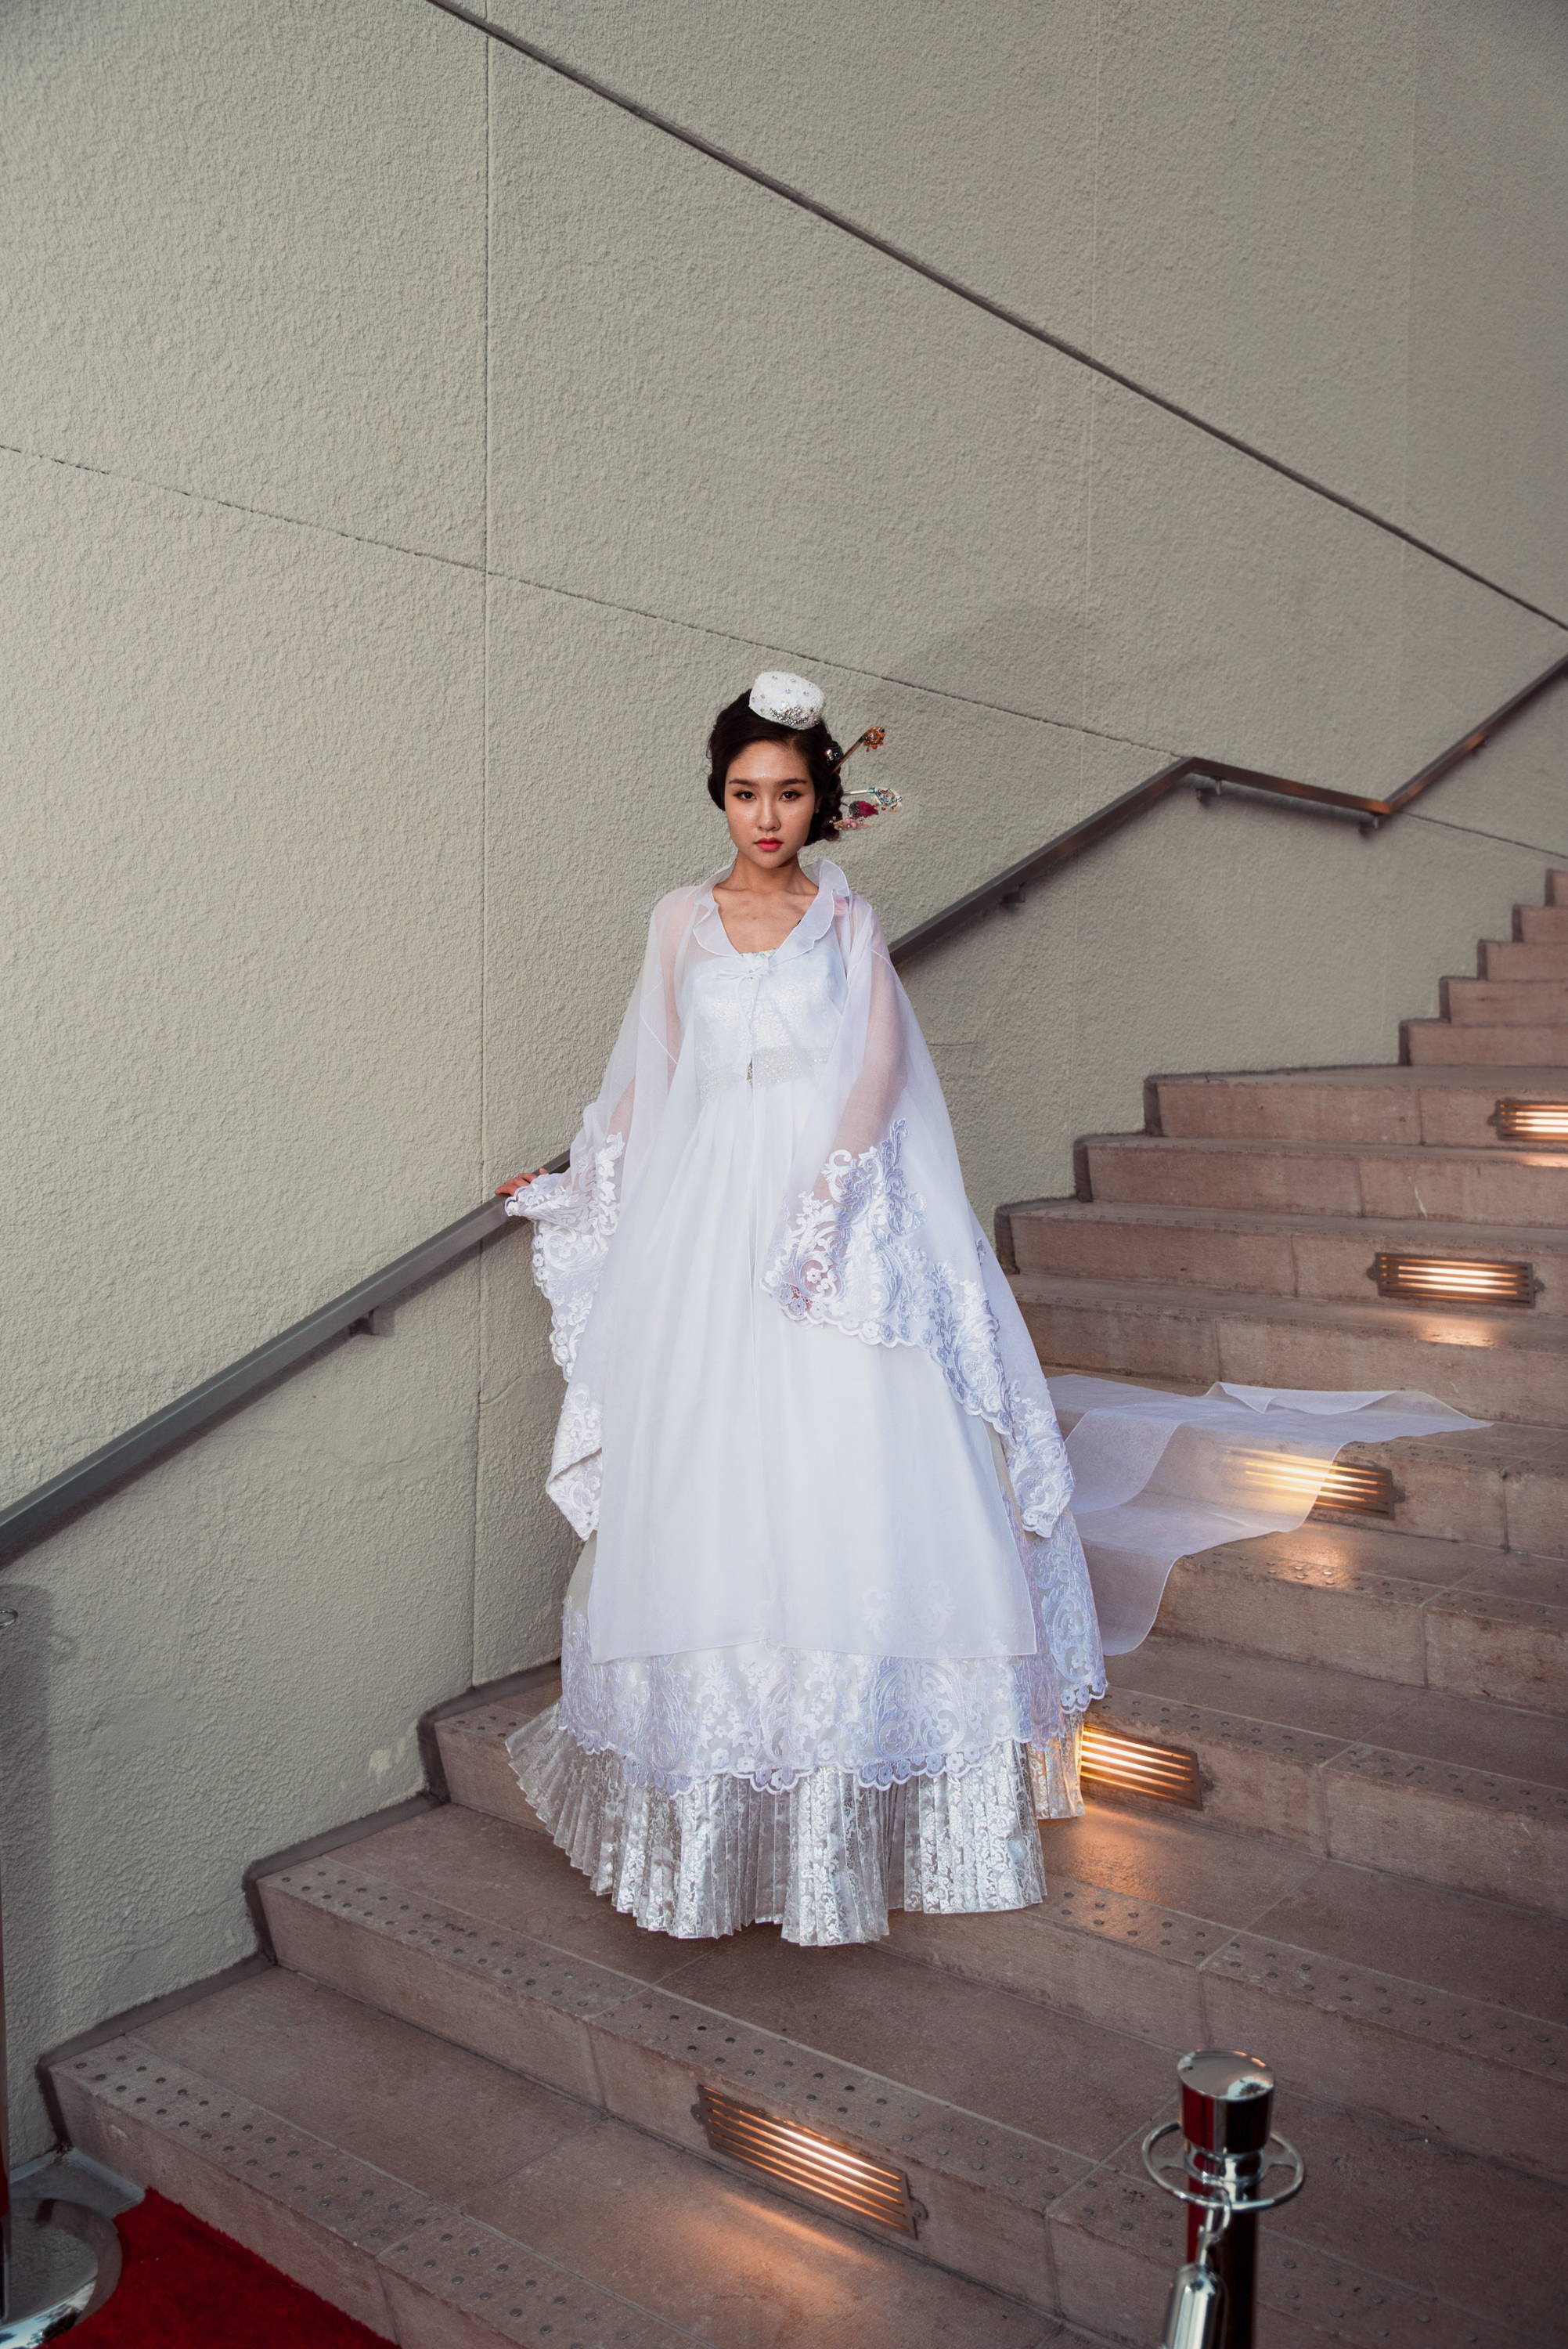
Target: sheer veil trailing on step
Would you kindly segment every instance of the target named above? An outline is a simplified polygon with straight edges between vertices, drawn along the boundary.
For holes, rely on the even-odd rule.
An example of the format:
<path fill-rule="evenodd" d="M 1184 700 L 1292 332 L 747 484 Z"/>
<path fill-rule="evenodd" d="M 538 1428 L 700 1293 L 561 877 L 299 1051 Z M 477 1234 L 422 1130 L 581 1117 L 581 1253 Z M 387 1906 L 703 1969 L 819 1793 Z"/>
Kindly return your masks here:
<path fill-rule="evenodd" d="M 1062 1522 L 1072 1482 L 1045 1380 L 1015 1299 L 969 1205 L 937 1076 L 872 908 L 824 859 L 801 923 L 770 955 L 741 955 L 726 937 L 710 884 L 675 890 L 654 908 L 644 963 L 596 1099 L 585 1113 L 565 1174 L 540 1177 L 510 1204 L 535 1223 L 534 1270 L 552 1309 L 552 1350 L 568 1382 L 548 1481 L 552 1496 L 584 1540 L 596 1529 L 604 1463 L 635 1435 L 635 1413 L 622 1409 L 621 1363 L 642 1358 L 672 1270 L 651 1242 L 683 1167 L 702 1102 L 717 1082 L 789 1082 L 809 1087 L 785 1180 L 750 1215 L 755 1282 L 786 1317 L 872 1346 L 923 1349 L 964 1410 L 987 1422 L 999 1440 L 1028 1552 Z M 933 1566 L 929 1543 L 891 1620 L 873 1626 L 878 1655 L 1000 1658 L 1035 1651 L 1038 1616 L 1023 1564 L 1011 1588 L 997 1575 L 970 1587 L 961 1559 Z M 631 1561 L 616 1572 L 602 1554 L 593 1577 L 586 1618 L 595 1661 L 712 1647 L 717 1594 L 661 1577 L 655 1597 Z M 750 1629 L 786 1646 L 843 1651 L 869 1644 L 839 1560 L 792 1560 L 788 1618 L 759 1619 Z M 1049 1638 L 1060 1702 L 1078 1710 L 1104 1686 L 1092 1602 L 1078 1542 L 1056 1542 Z M 701 965 L 723 958 L 732 967 L 734 1017 L 752 1040 L 743 1072 L 702 1066 L 704 1048 L 683 1037 L 680 1008 Z M 784 969 L 830 936 L 833 951 L 816 956 L 799 990 L 777 984 Z M 763 1022 L 747 990 L 770 980 Z M 825 985 L 834 999 L 828 1019 L 812 991 Z M 695 1262 L 676 1274 L 700 1282 L 705 1268 Z"/>
<path fill-rule="evenodd" d="M 1436 1434 L 1470 1433 L 1487 1424 L 1422 1392 L 1279 1390 L 1221 1381 L 1202 1395 L 1188 1396 L 1103 1378 L 1068 1373 L 1049 1381 L 1075 1477 L 1075 1515 L 1087 1555 L 1106 1653 L 1122 1654 L 1139 1647 L 1152 1630 L 1170 1570 L 1179 1559 L 1231 1542 L 1294 1530 L 1305 1521 L 1326 1487 L 1341 1449 Z"/>

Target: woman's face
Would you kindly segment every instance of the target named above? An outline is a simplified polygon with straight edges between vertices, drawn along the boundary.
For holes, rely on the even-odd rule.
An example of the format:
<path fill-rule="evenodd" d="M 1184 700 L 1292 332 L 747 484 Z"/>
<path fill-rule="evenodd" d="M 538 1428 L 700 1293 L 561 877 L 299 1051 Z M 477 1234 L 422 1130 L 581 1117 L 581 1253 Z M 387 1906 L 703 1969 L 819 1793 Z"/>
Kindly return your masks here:
<path fill-rule="evenodd" d="M 726 775 L 724 808 L 731 837 L 739 858 L 758 871 L 776 871 L 794 862 L 806 843 L 815 808 L 815 791 L 805 753 L 795 744 L 769 740 L 749 745 L 732 760 Z"/>

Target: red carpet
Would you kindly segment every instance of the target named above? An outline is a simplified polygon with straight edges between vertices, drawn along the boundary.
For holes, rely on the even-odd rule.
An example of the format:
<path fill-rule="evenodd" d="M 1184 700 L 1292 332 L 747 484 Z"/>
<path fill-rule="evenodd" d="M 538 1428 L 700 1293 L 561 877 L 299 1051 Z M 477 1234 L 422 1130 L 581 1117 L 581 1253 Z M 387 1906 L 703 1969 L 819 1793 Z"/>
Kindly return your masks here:
<path fill-rule="evenodd" d="M 75 2331 L 86 2349 L 198 2349 L 223 2344 L 223 2349 L 387 2349 L 377 2336 L 156 2192 L 149 2191 L 143 2201 L 119 2219 L 125 2263 L 121 2281 L 103 2308 Z"/>

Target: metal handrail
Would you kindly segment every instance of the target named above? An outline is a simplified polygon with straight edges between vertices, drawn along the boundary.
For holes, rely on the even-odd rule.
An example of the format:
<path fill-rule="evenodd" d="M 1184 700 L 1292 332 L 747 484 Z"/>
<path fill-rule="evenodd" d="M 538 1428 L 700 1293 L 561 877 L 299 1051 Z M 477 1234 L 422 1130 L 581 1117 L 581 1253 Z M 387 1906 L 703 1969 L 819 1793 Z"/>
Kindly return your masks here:
<path fill-rule="evenodd" d="M 383 1328 L 388 1307 L 439 1277 L 497 1235 L 521 1227 L 492 1197 L 344 1293 L 0 1511 L 0 1563 L 22 1553 L 149 1467 L 232 1413 L 342 1338 Z M 1405 812 L 1414 801 L 1482 746 L 1568 671 L 1564 655 L 1384 800 L 1351 793 L 1198 757 L 1180 758 L 1041 847 L 897 937 L 889 949 L 894 963 L 904 964 L 997 907 L 1017 905 L 1025 893 L 1191 782 L 1205 799 L 1226 783 L 1265 796 L 1315 803 L 1359 816 L 1367 831 Z"/>
<path fill-rule="evenodd" d="M 1143 815 L 1187 782 L 1195 783 L 1202 798 L 1224 783 L 1265 795 L 1319 804 L 1359 816 L 1367 831 L 1406 812 L 1414 801 L 1477 751 L 1568 671 L 1568 655 L 1558 659 L 1478 725 L 1414 774 L 1387 799 L 1359 795 L 1196 756 L 1178 759 L 1016 864 L 902 936 L 890 949 L 896 962 L 944 939 L 974 919 L 1000 905 L 1016 903 L 1027 886 L 1045 879 L 1088 849 Z"/>
<path fill-rule="evenodd" d="M 508 1223 L 503 1202 L 492 1198 L 50 1479 L 0 1514 L 0 1557 L 15 1555 L 55 1532 L 62 1524 L 253 1400 L 344 1336 L 383 1330 L 389 1307 L 447 1271 Z"/>

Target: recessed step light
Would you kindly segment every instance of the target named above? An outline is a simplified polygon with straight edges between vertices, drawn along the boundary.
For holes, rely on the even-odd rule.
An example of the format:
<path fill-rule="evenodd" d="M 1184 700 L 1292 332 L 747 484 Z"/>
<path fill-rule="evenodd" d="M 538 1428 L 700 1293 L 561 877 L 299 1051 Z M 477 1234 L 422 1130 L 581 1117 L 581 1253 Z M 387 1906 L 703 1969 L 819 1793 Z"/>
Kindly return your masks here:
<path fill-rule="evenodd" d="M 1475 1303 L 1532 1308 L 1539 1285 L 1530 1263 L 1519 1261 L 1452 1258 L 1378 1251 L 1368 1272 L 1382 1297 L 1413 1302 Z"/>
<path fill-rule="evenodd" d="M 1248 1492 L 1271 1509 L 1297 1505 L 1311 1515 L 1348 1513 L 1392 1517 L 1395 1495 L 1392 1476 L 1387 1468 L 1343 1464 L 1316 1456 L 1271 1449 L 1240 1454 L 1239 1464 Z"/>
<path fill-rule="evenodd" d="M 1394 1516 L 1395 1490 L 1392 1474 L 1387 1467 L 1336 1464 L 1330 1469 L 1311 1513 L 1312 1517 L 1333 1517 L 1346 1515 L 1374 1516 L 1391 1519 Z"/>
<path fill-rule="evenodd" d="M 871 2219 L 913 2237 L 917 2231 L 917 2211 L 905 2176 L 892 2167 L 799 2125 L 779 2119 L 701 2084 L 696 2112 L 714 2149 L 779 2182 L 828 2199 L 852 2215 Z"/>
<path fill-rule="evenodd" d="M 1202 1781 L 1195 1754 L 1191 1752 L 1137 1738 L 1086 1723 L 1080 1738 L 1079 1775 L 1088 1783 L 1150 1796 L 1194 1808 L 1202 1808 Z"/>
<path fill-rule="evenodd" d="M 1568 1144 L 1568 1102 L 1499 1099 L 1490 1121 L 1502 1140 Z"/>

